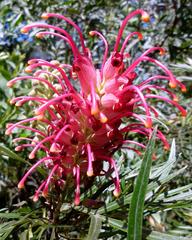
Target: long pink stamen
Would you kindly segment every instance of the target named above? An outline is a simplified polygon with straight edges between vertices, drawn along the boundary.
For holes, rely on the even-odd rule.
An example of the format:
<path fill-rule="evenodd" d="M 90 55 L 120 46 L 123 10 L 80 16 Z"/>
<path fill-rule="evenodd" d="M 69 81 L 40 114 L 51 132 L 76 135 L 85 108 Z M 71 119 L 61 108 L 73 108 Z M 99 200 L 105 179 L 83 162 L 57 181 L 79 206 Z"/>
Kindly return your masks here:
<path fill-rule="evenodd" d="M 153 76 L 145 80 L 139 84 L 138 85 L 138 86 L 142 86 L 154 80 L 160 80 L 158 79 L 168 80 L 169 82 L 170 78 L 171 77 L 160 75 L 155 75 L 157 76 Z M 184 84 L 182 84 L 179 80 L 175 79 L 176 82 L 180 87 L 182 91 L 182 92 L 186 92 L 186 88 Z"/>
<path fill-rule="evenodd" d="M 50 13 L 44 13 L 43 15 L 42 13 L 42 18 L 44 19 L 48 19 L 50 17 L 55 17 L 61 19 L 65 21 L 71 25 L 76 29 L 78 33 L 80 38 L 81 44 L 84 54 L 86 54 L 86 50 L 84 42 L 83 34 L 82 34 L 81 30 L 78 25 L 77 25 L 70 19 L 60 14 Z"/>
<path fill-rule="evenodd" d="M 61 100 L 62 100 L 67 97 L 71 97 L 70 96 L 74 97 L 74 99 L 78 100 L 79 102 L 79 100 L 76 95 L 75 95 L 71 93 L 67 93 L 69 94 L 65 94 L 52 99 L 51 99 L 40 107 L 35 111 L 36 115 L 40 115 L 44 113 L 44 112 L 48 107 L 48 106 L 56 104 L 59 104 Z M 66 99 L 66 103 L 68 103 L 67 101 Z"/>
<path fill-rule="evenodd" d="M 170 77 L 161 75 L 157 75 L 153 76 L 143 81 L 136 86 L 140 87 L 151 82 L 155 80 L 160 80 L 161 79 L 167 81 L 171 80 L 170 79 Z"/>
<path fill-rule="evenodd" d="M 42 183 L 36 191 L 33 198 L 33 201 L 36 202 L 38 201 L 40 192 L 43 188 L 46 182 L 47 181 L 43 181 Z"/>
<path fill-rule="evenodd" d="M 8 128 L 5 133 L 7 135 L 11 134 L 12 130 L 17 127 L 18 127 L 18 125 L 25 123 L 32 122 L 30 121 L 35 121 L 38 119 L 35 117 L 31 118 L 30 118 L 22 120 L 14 124 L 13 124 L 9 127 Z"/>
<path fill-rule="evenodd" d="M 55 142 L 59 141 L 58 140 L 62 135 L 65 130 L 71 126 L 68 124 L 66 125 L 59 131 L 55 137 L 54 143 Z"/>
<path fill-rule="evenodd" d="M 93 167 L 92 163 L 93 159 L 93 151 L 92 153 L 90 144 L 87 144 L 87 149 L 88 159 L 88 163 L 87 176 L 91 177 L 92 175 L 93 177 Z"/>
<path fill-rule="evenodd" d="M 154 107 L 150 106 L 149 107 L 151 111 L 152 112 L 153 112 L 155 117 L 158 118 L 159 114 Z"/>
<path fill-rule="evenodd" d="M 65 68 L 69 70 L 72 70 L 72 65 L 68 64 L 61 63 L 60 66 L 61 68 Z"/>
<path fill-rule="evenodd" d="M 54 108 L 56 113 L 59 115 L 60 115 L 61 119 L 65 122 L 66 114 L 68 117 L 68 113 L 66 113 L 67 110 L 68 112 L 71 106 L 71 103 L 67 102 L 63 102 L 65 101 L 61 102 L 58 102 L 58 105 L 54 104 Z M 36 113 L 37 115 L 39 114 L 38 111 L 38 109 Z M 65 106 L 62 105 L 64 104 Z M 47 109 L 43 110 L 44 111 Z"/>
<path fill-rule="evenodd" d="M 22 144 L 20 145 L 15 147 L 15 151 L 20 151 L 25 148 L 28 147 L 34 147 L 34 144 Z"/>
<path fill-rule="evenodd" d="M 126 26 L 129 20 L 136 15 L 140 14 L 142 15 L 141 20 L 146 21 L 146 22 L 149 21 L 149 16 L 146 12 L 141 9 L 138 9 L 134 11 L 127 16 L 123 21 L 118 33 L 116 41 L 114 48 L 114 52 L 117 52 L 118 50 L 119 44 L 122 37 L 122 36 L 124 29 Z"/>
<path fill-rule="evenodd" d="M 76 181 L 76 185 L 75 196 L 74 203 L 75 205 L 79 205 L 80 203 L 80 169 L 79 165 L 76 165 L 75 169 Z"/>
<path fill-rule="evenodd" d="M 60 76 L 59 78 L 56 74 L 54 74 L 51 72 L 44 70 L 39 70 L 35 72 L 34 75 L 34 76 L 38 76 L 37 77 L 42 73 L 44 73 L 51 77 L 55 78 L 57 81 L 61 86 L 63 91 L 65 91 L 65 86 L 64 86 L 61 78 L 60 80 Z"/>
<path fill-rule="evenodd" d="M 133 117 L 137 119 L 143 123 L 145 126 L 146 122 L 140 115 L 139 115 L 135 113 L 131 112 L 127 112 L 120 114 L 117 116 L 111 119 L 110 122 L 111 124 L 114 123 L 120 119 L 126 117 Z"/>
<path fill-rule="evenodd" d="M 78 55 L 78 53 L 74 47 L 74 46 L 68 38 L 60 34 L 52 32 L 46 31 L 41 31 L 43 32 L 38 32 L 36 35 L 37 38 L 41 38 L 45 36 L 43 35 L 51 35 L 61 38 L 63 40 L 68 42 L 71 47 L 72 51 L 74 55 L 74 57 L 77 57 Z"/>
<path fill-rule="evenodd" d="M 129 125 L 121 129 L 122 132 L 126 132 L 130 130 L 132 128 L 143 128 L 143 125 L 140 123 L 132 123 L 134 124 L 129 124 Z"/>
<path fill-rule="evenodd" d="M 148 61 L 154 63 L 165 71 L 170 78 L 170 84 L 169 84 L 172 88 L 176 87 L 177 83 L 177 82 L 171 71 L 160 62 L 158 60 L 145 56 L 141 57 L 140 57 L 136 60 L 135 61 L 131 66 L 127 68 L 127 70 L 122 74 L 125 76 L 130 72 L 132 72 L 137 66 L 140 62 L 144 61 Z"/>
<path fill-rule="evenodd" d="M 144 128 L 142 124 L 138 123 L 136 124 L 129 124 L 129 125 L 125 127 L 120 130 L 121 133 L 133 132 L 138 133 L 144 135 L 148 137 L 148 133 L 151 132 L 151 129 L 146 129 L 145 126 Z"/>
<path fill-rule="evenodd" d="M 129 34 L 124 41 L 122 47 L 120 51 L 120 54 L 123 54 L 127 45 L 128 41 L 135 35 L 137 35 L 140 41 L 141 40 L 142 40 L 143 37 L 141 33 L 139 32 L 133 32 Z"/>
<path fill-rule="evenodd" d="M 167 150 L 171 149 L 170 148 L 170 145 L 167 140 L 163 133 L 159 130 L 157 132 L 157 136 L 160 140 L 161 138 L 161 142 L 162 141 L 164 145 L 164 149 Z"/>
<path fill-rule="evenodd" d="M 47 160 L 50 159 L 55 159 L 59 157 L 45 157 L 41 159 L 36 162 L 27 172 L 23 177 L 19 183 L 18 186 L 19 189 L 23 188 L 26 180 L 27 178 L 33 171 L 35 169 L 41 164 Z"/>
<path fill-rule="evenodd" d="M 164 88 L 159 86 L 153 85 L 146 85 L 140 88 L 141 91 L 147 89 L 147 90 L 156 89 L 163 91 L 167 93 L 172 97 L 174 101 L 178 101 L 178 99 L 176 95 L 172 92 L 167 89 Z"/>
<path fill-rule="evenodd" d="M 43 103 L 47 101 L 48 101 L 48 99 L 37 97 L 32 97 L 24 96 L 20 96 L 22 97 L 18 97 L 11 99 L 10 103 L 12 104 L 16 103 L 16 106 L 20 106 L 24 104 L 25 102 L 30 101 L 34 101 L 38 102 Z"/>
<path fill-rule="evenodd" d="M 44 83 L 56 93 L 59 95 L 59 93 L 56 89 L 50 82 L 43 78 L 30 76 L 21 76 L 23 77 L 18 77 L 13 79 L 7 83 L 8 88 L 9 87 L 12 87 L 13 85 L 14 84 L 18 81 L 28 80 L 29 79 L 33 81 L 33 80 L 42 82 Z"/>
<path fill-rule="evenodd" d="M 15 151 L 21 151 L 23 148 L 28 147 L 33 147 L 34 149 L 34 144 L 33 143 L 31 144 L 24 144 L 20 145 L 15 148 Z M 45 150 L 45 151 L 49 151 L 49 149 L 42 145 L 38 148 L 41 148 Z"/>
<path fill-rule="evenodd" d="M 151 133 L 151 130 L 150 129 L 142 128 L 129 128 L 129 126 L 126 127 L 121 130 L 122 134 L 124 132 L 132 132 L 141 134 L 147 137 L 148 139 Z M 170 149 L 169 148 L 169 143 L 167 141 L 165 137 L 162 133 L 162 132 L 158 130 L 157 136 L 163 143 L 166 150 Z"/>
<path fill-rule="evenodd" d="M 131 124 L 126 127 L 125 127 L 122 129 L 121 130 L 122 133 L 129 132 L 133 132 L 141 134 L 146 136 L 149 137 L 152 132 L 152 130 L 150 129 L 143 128 L 141 124 Z M 169 149 L 169 144 L 166 139 L 165 137 L 160 130 L 158 130 L 157 135 L 157 136 L 163 143 L 165 147 L 165 149 Z"/>
<path fill-rule="evenodd" d="M 182 92 L 185 92 L 183 93 L 187 92 L 186 86 L 178 80 L 176 79 L 177 84 L 180 86 Z"/>
<path fill-rule="evenodd" d="M 148 129 L 149 128 L 152 126 L 152 122 L 150 114 L 149 108 L 145 100 L 145 97 L 144 96 L 138 87 L 131 85 L 126 87 L 118 94 L 120 95 L 124 93 L 129 90 L 134 90 L 139 96 L 143 104 L 143 108 L 144 107 L 146 112 L 147 118 L 145 125 Z"/>
<path fill-rule="evenodd" d="M 157 133 L 157 137 L 161 140 L 164 145 L 164 147 L 167 151 L 168 150 L 170 146 L 167 140 L 166 139 L 166 138 L 160 130 L 158 130 Z M 142 131 L 138 129 L 133 129 L 130 131 L 142 134 L 148 137 L 149 138 L 152 132 L 151 129 L 149 132 L 149 129 L 143 129 L 143 131 Z"/>
<path fill-rule="evenodd" d="M 48 193 L 48 188 L 52 177 L 54 173 L 57 169 L 59 166 L 60 165 L 56 164 L 51 171 L 46 181 L 45 180 L 46 183 L 43 190 L 42 195 L 42 196 L 46 198 Z"/>
<path fill-rule="evenodd" d="M 146 56 L 153 52 L 158 51 L 159 51 L 160 56 L 161 55 L 164 55 L 165 51 L 165 49 L 161 47 L 153 47 L 148 49 L 143 53 L 142 54 L 139 58 Z"/>
<path fill-rule="evenodd" d="M 142 129 L 133 128 L 128 131 L 131 132 L 132 132 L 141 134 L 147 137 L 149 136 L 147 132 L 146 133 L 145 129 L 140 130 Z M 122 132 L 123 132 L 123 131 L 122 130 Z"/>
<path fill-rule="evenodd" d="M 64 80 L 66 85 L 68 89 L 74 92 L 77 92 L 74 89 L 74 88 L 68 78 L 64 71 L 59 67 L 46 61 L 42 60 L 40 60 L 42 61 L 34 64 L 32 64 L 25 69 L 27 71 L 25 72 L 30 72 L 35 68 L 43 66 L 52 67 L 54 69 L 58 70 L 58 71 L 61 75 L 63 79 Z M 64 87 L 62 82 L 61 81 L 61 85 Z"/>
<path fill-rule="evenodd" d="M 15 143 L 19 141 L 25 140 L 35 142 L 39 142 L 31 138 L 21 137 L 20 137 L 18 138 L 13 139 L 14 144 Z"/>
<path fill-rule="evenodd" d="M 40 149 L 39 148 L 43 146 L 43 143 L 48 142 L 50 142 L 50 140 L 56 137 L 54 135 L 50 135 L 52 136 L 49 136 L 45 138 L 36 145 L 33 150 L 29 155 L 29 159 L 31 159 L 35 158 L 35 156 L 36 152 Z"/>
<path fill-rule="evenodd" d="M 134 128 L 134 124 L 130 124 L 127 126 L 119 130 L 121 134 L 122 133 L 123 135 L 123 133 L 127 133 L 132 132 L 142 134 L 146 136 L 148 136 L 146 127 L 145 128 L 144 124 L 142 124 L 138 123 L 137 125 L 136 123 Z M 149 128 L 148 130 L 150 130 Z M 133 126 L 130 126 L 131 125 Z"/>
<path fill-rule="evenodd" d="M 25 129 L 31 131 L 35 133 L 37 133 L 42 136 L 45 137 L 47 137 L 45 136 L 47 135 L 42 132 L 38 130 L 37 129 L 22 125 L 17 125 L 17 128 Z M 12 124 L 11 125 L 12 127 Z"/>
<path fill-rule="evenodd" d="M 139 121 L 143 123 L 145 127 L 150 128 L 152 124 L 153 123 L 149 123 L 152 122 L 151 117 L 151 116 L 146 119 L 148 120 L 145 120 L 142 118 L 143 117 L 138 114 L 132 113 L 132 117 L 134 117 L 136 119 L 141 120 Z"/>
<path fill-rule="evenodd" d="M 131 140 L 126 140 L 122 141 L 122 144 L 127 144 L 125 143 L 137 145 L 143 148 L 147 148 L 146 147 L 144 144 Z"/>
<path fill-rule="evenodd" d="M 109 48 L 107 40 L 105 38 L 100 32 L 96 31 L 90 31 L 89 34 L 91 36 L 98 35 L 103 41 L 105 46 L 105 50 L 102 63 L 101 70 L 101 75 L 103 73 L 103 69 L 105 62 L 106 62 Z"/>
<path fill-rule="evenodd" d="M 156 118 L 159 116 L 158 112 L 157 112 L 155 108 L 154 110 L 154 107 L 148 105 L 149 108 L 151 112 L 153 112 Z M 138 104 L 135 106 L 140 107 L 140 106 L 143 107 L 143 105 L 142 104 Z M 135 98 L 134 103 L 136 103 L 140 100 L 138 99 L 136 99 Z"/>
<path fill-rule="evenodd" d="M 178 108 L 181 113 L 183 117 L 186 117 L 187 113 L 185 109 L 178 104 L 178 103 L 172 100 L 165 97 L 151 94 L 147 94 L 146 96 L 145 94 L 145 98 L 153 98 L 162 100 L 169 103 L 173 105 L 177 108 Z"/>
<path fill-rule="evenodd" d="M 125 146 L 122 146 L 121 149 L 128 149 L 133 151 L 140 156 L 142 155 L 141 151 L 138 150 L 134 148 Z"/>
<path fill-rule="evenodd" d="M 48 126 L 49 124 L 49 128 L 52 127 L 50 128 L 55 129 L 56 128 L 53 122 L 45 118 L 41 120 L 43 122 L 47 124 Z"/>
<path fill-rule="evenodd" d="M 76 46 L 74 41 L 73 40 L 73 39 L 69 33 L 63 29 L 52 25 L 40 23 L 33 23 L 35 24 L 30 24 L 26 26 L 24 26 L 21 30 L 22 33 L 27 33 L 33 28 L 46 28 L 55 30 L 60 33 L 66 36 L 69 40 L 73 46 L 76 51 L 79 52 L 77 47 Z"/>
<path fill-rule="evenodd" d="M 116 166 L 114 159 L 103 155 L 98 155 L 100 156 L 96 156 L 98 157 L 108 161 L 112 166 L 114 170 L 116 179 L 115 184 L 115 190 L 113 192 L 114 196 L 117 197 L 119 196 L 121 191 L 120 186 L 120 181 L 117 167 Z"/>

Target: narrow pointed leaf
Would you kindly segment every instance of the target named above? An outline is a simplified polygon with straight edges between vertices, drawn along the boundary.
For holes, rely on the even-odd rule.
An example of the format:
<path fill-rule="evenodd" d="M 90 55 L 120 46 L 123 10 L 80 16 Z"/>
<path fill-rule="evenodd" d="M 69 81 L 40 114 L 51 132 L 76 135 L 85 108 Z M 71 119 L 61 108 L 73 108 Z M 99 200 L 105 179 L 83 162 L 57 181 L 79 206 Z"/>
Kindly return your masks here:
<path fill-rule="evenodd" d="M 87 240 L 91 240 L 89 239 L 96 240 L 97 240 L 99 236 L 102 225 L 102 219 L 99 215 L 95 214 L 97 215 L 92 215 L 91 213 L 91 220 L 89 230 L 88 235 L 86 239 Z"/>
<path fill-rule="evenodd" d="M 8 148 L 4 146 L 0 145 L 0 153 L 1 153 L 11 158 L 27 164 L 30 165 L 32 164 L 28 162 L 27 161 L 15 153 Z"/>
<path fill-rule="evenodd" d="M 147 240 L 190 240 L 191 238 L 180 236 L 175 236 L 170 234 L 164 233 L 153 231 L 152 232 L 147 238 Z"/>
<path fill-rule="evenodd" d="M 173 166 L 173 165 L 176 161 L 176 150 L 175 139 L 173 139 L 170 152 L 169 157 L 167 162 L 164 166 L 164 170 L 159 179 L 160 180 L 168 176 Z"/>
<path fill-rule="evenodd" d="M 150 170 L 152 162 L 152 156 L 154 151 L 155 141 L 156 134 L 157 128 L 155 128 L 150 139 L 143 159 L 139 173 L 138 177 L 137 178 L 135 186 L 131 200 L 130 209 L 128 219 L 128 232 L 127 239 L 130 240 L 141 240 L 142 236 L 142 232 L 143 214 L 145 197 L 149 178 Z"/>
<path fill-rule="evenodd" d="M 150 179 L 153 179 L 158 177 L 158 180 L 162 180 L 166 178 L 169 174 L 173 167 L 176 161 L 176 150 L 175 139 L 173 139 L 170 151 L 168 160 L 165 163 L 164 162 L 162 166 L 158 166 L 156 170 L 150 175 Z"/>
<path fill-rule="evenodd" d="M 18 155 L 8 148 L 2 145 L 0 145 L 0 154 L 2 154 L 9 157 L 9 158 L 14 159 L 18 161 L 22 162 L 30 166 L 32 166 L 32 164 L 28 161 L 27 161 L 23 158 Z M 46 175 L 46 171 L 41 167 L 39 167 L 38 166 L 37 171 L 44 176 Z"/>
<path fill-rule="evenodd" d="M 149 184 L 148 185 L 147 190 L 149 193 L 153 191 L 156 191 L 157 187 L 158 189 L 160 184 L 162 185 L 169 182 L 169 181 L 173 179 L 177 176 L 184 172 L 186 170 L 186 166 L 174 172 L 175 173 L 170 174 L 166 177 L 159 181 L 160 182 L 154 181 Z M 119 203 L 119 202 L 116 201 L 118 200 L 111 202 L 104 207 L 99 208 L 97 212 L 99 213 L 97 214 L 104 214 L 105 212 L 109 212 L 108 213 L 112 211 L 117 210 L 121 207 Z M 123 197 L 124 206 L 130 203 L 132 195 L 132 193 L 131 193 L 127 196 Z M 89 209 L 86 209 L 84 206 L 84 211 L 89 212 Z M 148 197 L 149 198 L 151 195 Z M 81 212 L 81 209 L 80 210 Z"/>

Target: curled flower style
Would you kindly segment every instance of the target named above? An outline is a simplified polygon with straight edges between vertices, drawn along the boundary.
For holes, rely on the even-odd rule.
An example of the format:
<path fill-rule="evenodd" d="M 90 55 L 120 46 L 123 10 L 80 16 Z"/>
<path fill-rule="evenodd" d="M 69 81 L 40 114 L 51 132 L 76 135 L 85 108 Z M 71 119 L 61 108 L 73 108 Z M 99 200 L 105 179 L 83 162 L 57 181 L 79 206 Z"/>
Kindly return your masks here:
<path fill-rule="evenodd" d="M 47 35 L 58 37 L 70 45 L 73 55 L 73 61 L 72 65 L 60 63 L 54 60 L 49 62 L 41 59 L 31 59 L 25 71 L 32 75 L 16 77 L 7 83 L 8 87 L 12 87 L 16 82 L 30 80 L 32 83 L 33 89 L 28 96 L 22 96 L 12 99 L 10 103 L 20 106 L 28 102 L 34 109 L 34 117 L 29 118 L 7 126 L 6 134 L 11 134 L 15 127 L 32 131 L 29 138 L 20 137 L 15 139 L 14 142 L 20 142 L 27 141 L 15 147 L 17 152 L 27 147 L 33 148 L 28 159 L 34 159 L 40 150 L 42 156 L 27 172 L 18 184 L 18 188 L 23 188 L 27 177 L 40 165 L 45 165 L 49 173 L 47 179 L 43 181 L 33 197 L 36 202 L 40 195 L 47 197 L 49 188 L 55 184 L 63 189 L 68 179 L 72 180 L 75 193 L 74 202 L 77 206 L 80 202 L 80 188 L 90 177 L 106 175 L 113 179 L 115 188 L 113 194 L 118 197 L 121 191 L 120 184 L 119 171 L 113 156 L 115 151 L 122 148 L 127 148 L 141 154 L 138 148 L 145 149 L 145 145 L 129 138 L 129 134 L 136 133 L 149 138 L 153 130 L 153 119 L 158 117 L 158 112 L 150 103 L 149 99 L 156 99 L 172 105 L 178 109 L 182 116 L 186 116 L 186 111 L 179 105 L 176 95 L 170 90 L 159 84 L 163 81 L 168 82 L 171 88 L 181 87 L 182 92 L 186 90 L 184 85 L 175 78 L 170 70 L 159 61 L 151 57 L 151 53 L 158 52 L 161 56 L 165 51 L 160 47 L 154 47 L 147 50 L 143 53 L 128 66 L 126 62 L 127 57 L 131 58 L 130 54 L 125 52 L 126 46 L 133 37 L 142 38 L 142 34 L 138 32 L 129 33 L 121 45 L 121 41 L 124 30 L 129 20 L 137 15 L 141 15 L 141 21 L 149 22 L 149 16 L 145 11 L 138 9 L 127 16 L 122 23 L 117 36 L 113 51 L 109 54 L 109 45 L 104 36 L 99 31 L 91 31 L 89 35 L 98 37 L 103 41 L 105 49 L 100 69 L 96 69 L 93 63 L 90 50 L 85 47 L 85 42 L 81 30 L 73 21 L 62 15 L 53 13 L 43 13 L 42 18 L 46 20 L 50 18 L 57 18 L 66 22 L 77 30 L 80 41 L 80 47 L 78 47 L 70 34 L 62 28 L 44 23 L 34 23 L 26 26 L 22 29 L 22 33 L 27 33 L 33 28 L 46 29 L 35 34 L 37 38 L 43 38 Z M 135 80 L 139 79 L 135 70 L 141 62 L 149 62 L 160 68 L 165 74 L 152 76 L 140 82 Z M 165 149 L 169 149 L 169 144 L 162 132 L 158 129 L 157 136 L 164 145 Z M 71 79 L 79 81 L 81 88 L 78 92 L 72 83 Z M 104 160 L 109 168 L 103 167 Z"/>

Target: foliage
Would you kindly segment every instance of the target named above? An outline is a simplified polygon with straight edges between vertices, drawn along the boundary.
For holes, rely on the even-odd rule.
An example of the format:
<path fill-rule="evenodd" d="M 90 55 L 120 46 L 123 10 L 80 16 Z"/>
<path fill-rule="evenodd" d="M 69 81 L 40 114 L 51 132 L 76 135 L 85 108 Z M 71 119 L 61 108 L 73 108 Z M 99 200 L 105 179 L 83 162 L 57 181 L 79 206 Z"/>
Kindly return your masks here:
<path fill-rule="evenodd" d="M 115 235 L 123 237 L 126 233 L 126 218 L 125 209 L 129 209 L 131 200 L 134 196 L 132 185 L 139 172 L 140 164 L 136 163 L 130 168 L 126 169 L 121 176 L 123 193 L 117 201 L 106 194 L 104 198 L 102 193 L 106 188 L 110 188 L 112 183 L 105 178 L 98 179 L 98 184 L 94 185 L 88 192 L 85 191 L 81 198 L 84 203 L 81 207 L 73 206 L 73 204 L 65 203 L 61 206 L 59 220 L 54 224 L 50 223 L 48 212 L 49 206 L 42 202 L 28 207 L 26 202 L 22 202 L 14 206 L 14 210 L 10 213 L 5 209 L 1 211 L 0 216 L 3 221 L 0 232 L 2 239 L 9 235 L 9 239 L 13 239 L 16 236 L 29 236 L 33 239 L 45 239 L 45 236 L 53 236 L 49 239 L 55 239 L 55 234 L 61 239 L 67 237 L 76 238 L 81 238 L 87 234 L 85 227 L 89 225 L 89 216 L 92 218 L 89 233 L 89 237 L 94 231 L 100 232 L 100 239 L 107 239 L 111 235 Z M 181 207 L 184 213 L 179 216 L 185 215 L 191 204 L 192 199 L 191 190 L 192 184 L 174 189 L 168 184 L 175 178 L 186 172 L 186 166 L 176 172 L 171 172 L 176 162 L 175 153 L 175 144 L 173 140 L 170 154 L 168 160 L 161 163 L 153 164 L 150 175 L 150 180 L 147 186 L 147 192 L 145 198 L 144 213 L 145 219 L 143 229 L 143 234 L 148 235 L 148 239 L 160 239 L 161 233 L 157 235 L 155 231 L 163 230 L 165 225 L 169 225 L 169 218 L 164 217 L 169 215 L 170 209 L 177 214 Z M 161 237 L 171 237 L 175 239 L 179 238 L 182 227 L 182 223 L 174 226 L 174 231 L 169 228 L 166 234 L 164 232 Z M 192 236 L 191 229 L 188 225 L 182 232 L 182 236 L 188 239 Z M 149 146 L 146 151 L 146 155 L 151 154 Z M 119 161 L 119 166 L 123 163 Z M 125 162 L 125 159 L 120 160 Z"/>
<path fill-rule="evenodd" d="M 153 24 L 150 31 L 151 33 L 151 38 L 148 38 L 148 42 L 150 45 L 151 40 L 160 46 L 166 46 L 170 55 L 172 61 L 184 60 L 186 56 L 190 56 L 192 52 L 191 43 L 192 45 L 191 35 L 192 31 L 192 27 L 190 23 L 192 19 L 192 4 L 190 0 L 182 0 L 178 1 L 172 0 L 160 1 L 156 1 L 150 0 L 152 1 L 139 1 L 141 5 L 143 4 L 148 11 L 153 15 L 154 19 Z"/>

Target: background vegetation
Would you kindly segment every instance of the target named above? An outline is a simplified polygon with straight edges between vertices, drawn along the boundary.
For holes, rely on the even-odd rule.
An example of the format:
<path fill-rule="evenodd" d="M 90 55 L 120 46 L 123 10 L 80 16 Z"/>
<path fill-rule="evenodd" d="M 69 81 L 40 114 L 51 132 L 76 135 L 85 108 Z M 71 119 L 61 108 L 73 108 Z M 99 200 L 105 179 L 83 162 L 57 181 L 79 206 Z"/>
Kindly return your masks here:
<path fill-rule="evenodd" d="M 112 1 L 104 0 L 80 1 L 71 0 L 67 1 L 53 0 L 42 1 L 38 0 L 1 0 L 0 5 L 0 135 L 0 239 L 35 239 L 126 239 L 128 214 L 131 223 L 135 215 L 134 208 L 130 209 L 130 202 L 137 198 L 132 190 L 137 177 L 137 191 L 141 191 L 138 180 L 147 180 L 147 175 L 143 176 L 140 170 L 141 161 L 151 164 L 145 160 L 150 158 L 154 148 L 156 153 L 156 159 L 152 165 L 148 182 L 146 186 L 146 195 L 143 191 L 144 203 L 142 233 L 144 239 L 192 239 L 192 185 L 191 181 L 192 171 L 191 163 L 192 137 L 192 60 L 189 56 L 192 56 L 192 2 L 188 0 L 153 0 L 145 1 L 129 0 Z M 160 105 L 161 110 L 161 120 L 167 127 L 167 134 L 172 145 L 170 153 L 162 152 L 162 147 L 157 142 L 154 147 L 151 141 L 144 156 L 139 158 L 129 152 L 118 152 L 115 156 L 121 169 L 122 196 L 116 201 L 109 192 L 112 183 L 104 178 L 98 178 L 90 190 L 83 193 L 81 199 L 84 204 L 80 207 L 75 207 L 69 203 L 64 203 L 56 213 L 52 210 L 57 207 L 42 200 L 35 204 L 31 201 L 38 179 L 41 179 L 44 173 L 41 169 L 30 178 L 24 191 L 18 191 L 17 186 L 18 181 L 29 166 L 28 152 L 15 153 L 11 137 L 5 136 L 5 127 L 8 122 L 13 122 L 23 118 L 27 108 L 23 111 L 9 104 L 9 99 L 15 95 L 22 95 L 28 91 L 24 86 L 13 91 L 6 88 L 6 82 L 21 73 L 28 59 L 35 57 L 51 60 L 56 59 L 63 62 L 70 61 L 69 48 L 60 41 L 55 41 L 51 38 L 47 41 L 34 39 L 34 32 L 26 35 L 20 33 L 20 28 L 30 22 L 39 21 L 42 12 L 59 12 L 73 19 L 81 28 L 87 39 L 87 44 L 94 53 L 95 62 L 99 64 L 99 57 L 102 53 L 101 42 L 88 37 L 88 31 L 96 29 L 103 33 L 112 44 L 114 40 L 121 21 L 132 9 L 143 8 L 151 14 L 151 23 L 141 23 L 136 20 L 131 22 L 127 30 L 140 30 L 144 35 L 144 40 L 132 48 L 132 53 L 138 55 L 147 48 L 159 45 L 167 48 L 167 53 L 163 60 L 172 70 L 179 79 L 186 84 L 188 91 L 184 94 L 180 94 L 178 102 L 188 110 L 187 118 L 183 119 L 175 115 L 172 108 L 164 104 Z M 142 67 L 138 73 L 144 76 L 151 69 Z M 55 222 L 50 216 L 51 212 L 58 215 Z M 130 227 L 127 229 L 134 229 L 134 226 Z M 74 38 L 78 37 L 74 34 Z"/>

